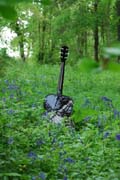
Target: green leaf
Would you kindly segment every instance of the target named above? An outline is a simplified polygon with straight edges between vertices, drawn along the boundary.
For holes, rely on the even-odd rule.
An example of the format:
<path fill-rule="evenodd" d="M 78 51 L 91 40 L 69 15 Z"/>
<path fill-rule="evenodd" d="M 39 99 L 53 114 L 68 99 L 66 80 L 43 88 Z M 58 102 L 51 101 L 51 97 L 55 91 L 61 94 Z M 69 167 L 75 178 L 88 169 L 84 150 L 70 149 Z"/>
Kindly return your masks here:
<path fill-rule="evenodd" d="M 0 173 L 0 177 L 8 176 L 13 177 L 20 177 L 21 175 L 17 173 Z"/>
<path fill-rule="evenodd" d="M 42 5 L 50 5 L 50 0 L 41 0 Z"/>
<path fill-rule="evenodd" d="M 14 4 L 26 2 L 26 0 L 8 0 L 10 1 L 6 0 L 1 0 L 0 2 L 0 6 L 8 6 L 9 5 L 10 6 Z M 32 0 L 27 0 L 27 2 L 31 2 L 32 4 Z"/>
<path fill-rule="evenodd" d="M 10 20 L 18 18 L 17 17 L 17 13 L 15 9 L 15 4 L 26 2 L 26 0 L 8 0 L 10 1 L 5 0 L 1 0 L 0 3 L 0 12 L 1 16 L 7 19 L 11 19 Z M 27 3 L 31 2 L 32 4 L 32 0 L 27 0 Z"/>
<path fill-rule="evenodd" d="M 12 20 L 10 19 L 15 19 L 17 17 L 17 13 L 14 8 L 13 6 L 4 6 L 0 5 L 0 12 L 1 16 L 4 16 L 2 17 Z"/>

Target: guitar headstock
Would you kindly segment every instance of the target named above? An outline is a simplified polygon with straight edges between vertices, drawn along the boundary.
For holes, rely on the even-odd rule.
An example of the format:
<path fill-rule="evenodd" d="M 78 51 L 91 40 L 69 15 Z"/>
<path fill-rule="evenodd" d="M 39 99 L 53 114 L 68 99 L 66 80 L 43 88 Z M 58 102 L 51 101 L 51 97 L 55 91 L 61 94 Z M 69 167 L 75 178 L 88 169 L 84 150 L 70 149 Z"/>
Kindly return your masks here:
<path fill-rule="evenodd" d="M 62 46 L 61 49 L 61 61 L 64 62 L 65 62 L 68 56 L 68 52 L 69 48 L 66 46 Z"/>

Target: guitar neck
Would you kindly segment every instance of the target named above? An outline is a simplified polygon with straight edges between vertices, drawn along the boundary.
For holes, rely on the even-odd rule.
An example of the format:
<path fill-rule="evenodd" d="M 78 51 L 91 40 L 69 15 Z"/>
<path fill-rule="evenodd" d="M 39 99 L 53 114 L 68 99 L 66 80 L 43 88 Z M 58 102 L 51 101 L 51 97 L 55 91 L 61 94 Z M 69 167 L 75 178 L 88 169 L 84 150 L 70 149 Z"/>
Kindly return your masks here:
<path fill-rule="evenodd" d="M 57 93 L 58 95 L 62 95 L 63 89 L 64 77 L 65 65 L 65 61 L 63 61 L 62 63 L 61 61 L 60 75 L 59 74 L 58 88 Z"/>

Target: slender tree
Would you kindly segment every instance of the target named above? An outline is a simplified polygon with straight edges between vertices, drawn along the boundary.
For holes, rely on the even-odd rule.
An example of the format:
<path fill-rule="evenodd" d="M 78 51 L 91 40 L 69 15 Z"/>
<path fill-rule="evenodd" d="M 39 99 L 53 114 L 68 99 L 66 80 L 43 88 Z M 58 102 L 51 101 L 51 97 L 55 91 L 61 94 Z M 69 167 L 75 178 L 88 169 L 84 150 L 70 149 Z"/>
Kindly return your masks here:
<path fill-rule="evenodd" d="M 98 7 L 99 1 L 97 0 L 95 0 L 94 5 L 94 13 L 95 17 L 94 32 L 94 57 L 97 63 L 99 60 L 99 34 L 98 19 Z"/>
<path fill-rule="evenodd" d="M 117 40 L 120 44 L 120 0 L 116 0 L 116 7 L 117 21 Z M 120 64 L 120 56 L 118 56 L 118 61 Z"/>

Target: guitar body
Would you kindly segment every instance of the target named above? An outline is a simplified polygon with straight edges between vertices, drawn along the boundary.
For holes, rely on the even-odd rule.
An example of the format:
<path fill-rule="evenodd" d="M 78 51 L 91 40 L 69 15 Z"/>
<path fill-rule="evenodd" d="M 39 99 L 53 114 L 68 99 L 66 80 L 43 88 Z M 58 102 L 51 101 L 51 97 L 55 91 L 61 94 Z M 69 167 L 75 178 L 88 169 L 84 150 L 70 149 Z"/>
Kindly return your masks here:
<path fill-rule="evenodd" d="M 70 116 L 72 113 L 73 106 L 73 102 L 71 98 L 67 96 L 62 96 L 64 95 L 58 96 L 59 95 L 49 94 L 51 95 L 47 95 L 45 98 L 44 104 L 44 108 L 49 112 L 53 111 L 57 111 L 60 116 Z"/>
<path fill-rule="evenodd" d="M 67 96 L 62 95 L 63 88 L 64 74 L 65 66 L 65 62 L 67 58 L 68 54 L 68 47 L 66 46 L 62 46 L 61 51 L 61 66 L 59 78 L 58 85 L 57 94 L 50 94 L 45 97 L 44 104 L 44 108 L 45 108 L 47 112 L 55 112 L 58 116 L 62 117 L 67 116 L 69 117 L 72 113 L 73 109 L 73 102 L 71 98 Z"/>

